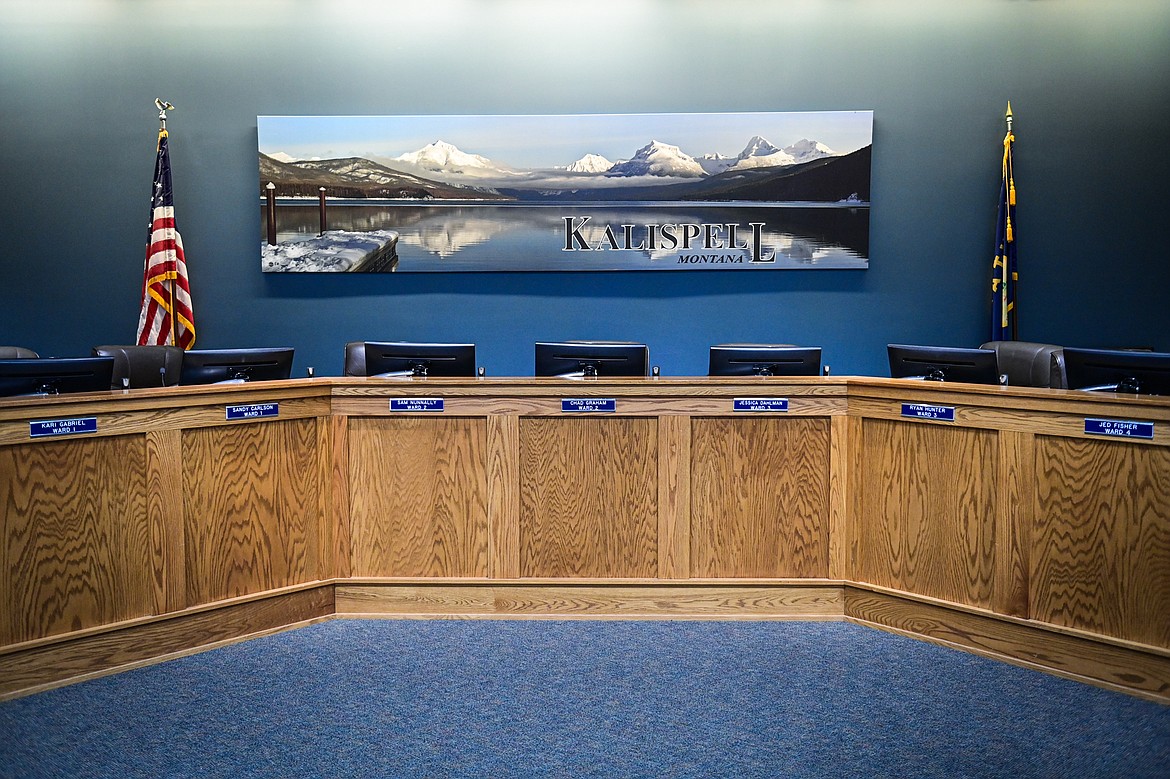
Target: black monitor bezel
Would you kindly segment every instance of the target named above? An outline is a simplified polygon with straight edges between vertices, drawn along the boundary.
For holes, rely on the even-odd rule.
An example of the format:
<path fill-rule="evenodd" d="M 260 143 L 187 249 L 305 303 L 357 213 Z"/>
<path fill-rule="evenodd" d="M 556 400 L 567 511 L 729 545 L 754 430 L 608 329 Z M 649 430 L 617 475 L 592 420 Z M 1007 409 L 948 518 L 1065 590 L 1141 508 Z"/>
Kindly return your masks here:
<path fill-rule="evenodd" d="M 381 378 L 449 378 L 472 377 L 477 375 L 475 343 L 408 342 L 398 341 L 364 341 L 366 376 Z"/>
<path fill-rule="evenodd" d="M 997 354 L 994 350 L 977 348 L 934 346 L 907 344 L 888 344 L 887 349 L 891 378 L 905 378 L 987 385 L 999 385 L 1004 381 L 999 371 Z"/>
<path fill-rule="evenodd" d="M 644 378 L 649 375 L 649 349 L 645 343 L 606 341 L 540 341 L 535 343 L 534 356 L 534 375 L 538 377 L 583 378 L 604 378 L 623 377 Z"/>
<path fill-rule="evenodd" d="M 180 371 L 179 385 L 202 385 L 209 384 L 282 380 L 290 379 L 294 355 L 294 347 L 260 347 L 254 348 L 212 349 L 189 350 L 184 353 Z"/>
<path fill-rule="evenodd" d="M 20 358 L 0 360 L 0 397 L 38 396 L 70 393 L 109 391 L 114 367 L 114 358 L 89 356 L 70 358 Z M 54 392 L 42 391 L 51 386 Z"/>
<path fill-rule="evenodd" d="M 1076 390 L 1164 396 L 1170 394 L 1170 353 L 1132 350 L 1117 350 L 1064 347 L 1063 352 L 1067 389 Z"/>
<path fill-rule="evenodd" d="M 719 344 L 710 346 L 708 375 L 737 377 L 744 376 L 821 376 L 822 347 L 806 347 L 772 344 Z"/>

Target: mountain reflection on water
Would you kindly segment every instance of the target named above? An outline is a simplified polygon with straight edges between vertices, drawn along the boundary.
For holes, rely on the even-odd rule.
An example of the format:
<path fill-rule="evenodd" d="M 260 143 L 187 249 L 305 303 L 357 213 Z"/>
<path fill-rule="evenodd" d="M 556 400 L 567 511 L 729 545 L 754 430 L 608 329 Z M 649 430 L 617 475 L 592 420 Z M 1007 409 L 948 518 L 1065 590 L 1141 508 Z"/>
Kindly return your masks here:
<path fill-rule="evenodd" d="M 868 268 L 869 207 L 800 205 L 779 207 L 666 205 L 653 207 L 538 206 L 343 204 L 328 204 L 327 229 L 361 232 L 390 229 L 399 233 L 397 272 L 640 270 L 800 268 Z M 321 223 L 317 205 L 280 205 L 277 209 L 277 240 L 282 242 L 317 234 Z M 716 224 L 714 246 L 704 249 L 701 236 L 688 247 L 663 248 L 660 234 L 648 242 L 649 225 L 682 225 Z M 775 261 L 751 263 L 752 223 L 762 223 L 762 255 Z M 727 246 L 728 223 L 738 225 L 735 248 Z M 612 248 L 615 237 L 619 248 Z"/>

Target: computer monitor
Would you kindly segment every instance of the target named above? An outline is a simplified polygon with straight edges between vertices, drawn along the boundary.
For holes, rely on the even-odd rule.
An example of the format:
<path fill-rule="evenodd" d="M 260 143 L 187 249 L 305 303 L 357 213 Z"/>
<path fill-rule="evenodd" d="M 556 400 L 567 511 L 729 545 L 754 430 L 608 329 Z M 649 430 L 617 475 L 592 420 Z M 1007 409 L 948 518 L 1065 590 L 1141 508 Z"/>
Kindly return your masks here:
<path fill-rule="evenodd" d="M 1068 389 L 1074 389 L 1157 395 L 1170 395 L 1170 353 L 1116 350 L 1084 349 L 1065 347 L 1064 352 L 1065 367 Z"/>
<path fill-rule="evenodd" d="M 762 344 L 721 344 L 710 347 L 709 376 L 818 376 L 821 372 L 821 357 L 822 351 L 820 347 L 804 347 Z"/>
<path fill-rule="evenodd" d="M 604 377 L 647 377 L 649 359 L 648 348 L 645 344 L 626 342 L 598 341 L 567 341 L 563 342 L 536 342 L 535 347 L 535 375 L 568 378 Z"/>
<path fill-rule="evenodd" d="M 994 385 L 1003 383 L 998 368 L 996 351 L 987 349 L 888 344 L 888 355 L 891 378 L 913 378 L 934 381 L 959 382 Z"/>
<path fill-rule="evenodd" d="M 382 377 L 471 377 L 476 375 L 475 344 L 441 343 L 373 342 L 366 341 L 365 346 L 365 367 L 367 376 Z"/>
<path fill-rule="evenodd" d="M 178 384 L 185 385 L 243 382 L 288 379 L 291 373 L 294 351 L 291 347 L 253 348 L 206 350 L 189 350 L 184 355 Z"/>
<path fill-rule="evenodd" d="M 0 360 L 0 396 L 45 395 L 80 392 L 109 391 L 114 364 L 114 357 L 84 357 L 80 358 L 24 358 Z"/>

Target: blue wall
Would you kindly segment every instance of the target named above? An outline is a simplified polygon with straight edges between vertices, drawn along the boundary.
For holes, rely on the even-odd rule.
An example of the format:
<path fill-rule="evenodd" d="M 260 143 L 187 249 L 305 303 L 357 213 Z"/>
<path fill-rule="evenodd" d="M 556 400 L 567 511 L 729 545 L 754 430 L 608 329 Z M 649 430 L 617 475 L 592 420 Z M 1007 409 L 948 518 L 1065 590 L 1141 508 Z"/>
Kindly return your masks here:
<path fill-rule="evenodd" d="M 299 373 L 312 364 L 319 374 L 340 374 L 343 342 L 353 339 L 475 340 L 490 375 L 530 374 L 532 341 L 542 338 L 625 338 L 645 341 L 666 375 L 704 373 L 709 343 L 752 340 L 821 344 L 835 374 L 885 373 L 884 343 L 893 341 L 975 345 L 985 339 L 1004 105 L 1010 98 L 1016 117 L 1022 337 L 1085 346 L 1146 345 L 1170 351 L 1170 258 L 1164 236 L 1170 131 L 1170 4 L 1160 0 L 975 0 L 949 4 L 925 0 L 602 0 L 584 4 L 552 0 L 252 1 L 13 0 L 5 4 L 0 50 L 0 343 L 23 344 L 48 355 L 82 354 L 97 342 L 130 342 L 136 329 L 158 95 L 179 106 L 170 116 L 177 211 L 189 259 L 200 347 L 293 344 Z M 844 110 L 875 110 L 869 271 L 724 272 L 310 276 L 260 273 L 256 200 L 256 115 Z"/>

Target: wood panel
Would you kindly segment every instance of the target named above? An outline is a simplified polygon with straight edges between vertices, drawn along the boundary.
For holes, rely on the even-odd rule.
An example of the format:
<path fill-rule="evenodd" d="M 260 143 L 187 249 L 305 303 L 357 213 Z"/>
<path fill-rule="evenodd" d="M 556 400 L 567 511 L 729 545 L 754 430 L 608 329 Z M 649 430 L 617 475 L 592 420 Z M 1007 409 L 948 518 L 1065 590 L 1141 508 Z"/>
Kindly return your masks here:
<path fill-rule="evenodd" d="M 829 418 L 695 418 L 692 427 L 691 491 L 692 497 L 691 546 L 691 575 L 698 578 L 801 577 L 828 577 L 829 469 L 830 422 Z"/>
<path fill-rule="evenodd" d="M 856 417 L 834 415 L 831 419 L 831 432 L 829 482 L 828 576 L 833 579 L 851 579 L 856 556 L 856 544 L 853 528 L 860 514 L 857 497 L 860 493 L 860 479 L 863 472 L 862 461 L 862 420 Z"/>
<path fill-rule="evenodd" d="M 487 424 L 482 418 L 443 417 L 351 418 L 348 431 L 352 576 L 487 576 L 488 549 L 487 498 Z"/>
<path fill-rule="evenodd" d="M 658 489 L 658 457 L 657 420 L 648 418 L 522 418 L 520 429 L 521 463 L 520 529 L 521 575 L 527 577 L 651 578 L 657 575 Z"/>
<path fill-rule="evenodd" d="M 1037 509 L 1031 531 L 1030 598 L 1033 618 L 1163 647 L 1170 647 L 1170 449 L 1143 447 L 1110 441 L 1082 440 L 1040 436 L 1036 437 Z"/>
<path fill-rule="evenodd" d="M 513 414 L 502 414 L 488 417 L 488 449 L 489 455 L 488 482 L 489 568 L 491 578 L 517 578 L 520 570 L 519 525 L 520 504 L 519 417 Z"/>
<path fill-rule="evenodd" d="M 1028 598 L 1028 564 L 1030 528 L 1034 520 L 1035 497 L 1034 434 L 1000 430 L 998 434 L 997 515 L 995 543 L 995 578 L 992 607 L 997 613 L 1023 617 L 1029 615 Z"/>
<path fill-rule="evenodd" d="M 322 551 L 333 559 L 331 565 L 333 575 L 339 578 L 349 577 L 351 573 L 351 536 L 348 443 L 348 417 L 334 416 L 331 420 L 330 428 L 331 460 L 332 470 L 330 479 L 331 501 L 331 514 L 333 527 L 333 547 Z"/>
<path fill-rule="evenodd" d="M 659 417 L 659 493 L 658 574 L 660 578 L 681 579 L 689 578 L 691 569 L 690 547 L 691 543 L 691 492 L 690 481 L 691 443 L 691 418 L 687 416 L 668 415 Z"/>
<path fill-rule="evenodd" d="M 864 420 L 862 449 L 864 468 L 859 522 L 855 528 L 858 542 L 858 565 L 853 577 L 857 580 L 959 603 L 991 607 L 996 553 L 997 445 L 995 432 L 921 423 Z"/>
<path fill-rule="evenodd" d="M 156 548 L 147 511 L 145 465 L 146 448 L 143 436 L 104 437 L 0 447 L 0 646 L 155 613 L 160 606 L 160 578 L 155 565 Z"/>
<path fill-rule="evenodd" d="M 319 579 L 320 556 L 320 496 L 317 424 L 314 418 L 249 424 L 183 431 L 183 448 L 186 560 L 188 604 L 196 605 Z"/>
<path fill-rule="evenodd" d="M 146 488 L 148 520 L 151 530 L 153 556 L 157 561 L 155 572 L 155 586 L 160 605 L 158 611 L 177 611 L 187 607 L 186 549 L 182 473 L 182 445 L 181 430 L 154 430 L 146 434 Z"/>
<path fill-rule="evenodd" d="M 799 618 L 804 619 L 842 618 L 843 610 L 842 586 L 829 584 L 759 586 L 709 585 L 543 584 L 421 584 L 341 585 L 336 590 L 336 604 L 338 615 L 374 615 L 386 617 L 493 617 L 564 618 L 579 617 L 749 619 Z"/>

